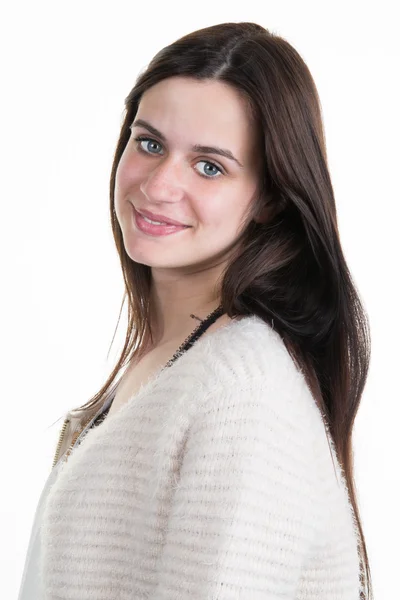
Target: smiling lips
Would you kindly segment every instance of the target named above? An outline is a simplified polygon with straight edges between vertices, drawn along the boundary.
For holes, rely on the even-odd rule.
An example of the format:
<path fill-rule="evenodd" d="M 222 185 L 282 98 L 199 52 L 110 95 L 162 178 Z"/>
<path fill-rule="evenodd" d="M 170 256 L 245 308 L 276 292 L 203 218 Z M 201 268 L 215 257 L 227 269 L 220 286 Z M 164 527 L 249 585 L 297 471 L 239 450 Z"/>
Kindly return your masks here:
<path fill-rule="evenodd" d="M 173 225 L 186 227 L 190 227 L 190 226 L 161 215 L 153 213 L 144 209 L 136 209 L 139 213 L 153 221 L 157 221 L 163 224 Z"/>
<path fill-rule="evenodd" d="M 140 213 L 133 207 L 134 220 L 136 228 L 145 234 L 151 236 L 151 237 L 168 236 L 172 234 L 178 234 L 183 232 L 190 227 L 182 225 L 160 224 L 147 219 L 148 218 Z"/>

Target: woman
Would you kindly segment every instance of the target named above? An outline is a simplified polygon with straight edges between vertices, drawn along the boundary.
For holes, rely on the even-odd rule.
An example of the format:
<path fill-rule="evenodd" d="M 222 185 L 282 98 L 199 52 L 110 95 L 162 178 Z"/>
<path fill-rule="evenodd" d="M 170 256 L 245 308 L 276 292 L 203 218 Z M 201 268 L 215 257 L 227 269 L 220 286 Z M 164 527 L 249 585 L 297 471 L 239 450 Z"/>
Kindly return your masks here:
<path fill-rule="evenodd" d="M 66 414 L 52 470 L 39 503 L 19 598 L 114 600 L 119 599 L 336 599 L 372 598 L 368 558 L 358 510 L 352 471 L 352 430 L 366 380 L 370 353 L 368 321 L 341 250 L 318 96 L 312 76 L 298 53 L 285 40 L 254 23 L 225 23 L 194 32 L 158 52 L 125 100 L 126 112 L 114 158 L 110 186 L 111 222 L 125 281 L 129 315 L 126 343 L 116 366 L 101 390 L 85 405 Z"/>

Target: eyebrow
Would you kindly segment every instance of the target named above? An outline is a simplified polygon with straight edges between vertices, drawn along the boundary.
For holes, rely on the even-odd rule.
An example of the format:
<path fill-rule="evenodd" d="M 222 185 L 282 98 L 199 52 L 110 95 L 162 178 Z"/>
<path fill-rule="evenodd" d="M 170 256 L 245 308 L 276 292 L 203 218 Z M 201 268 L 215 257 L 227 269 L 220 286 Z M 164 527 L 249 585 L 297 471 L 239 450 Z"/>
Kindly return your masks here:
<path fill-rule="evenodd" d="M 191 147 L 192 152 L 201 152 L 207 154 L 216 154 L 224 157 L 233 161 L 237 163 L 242 170 L 244 167 L 238 159 L 234 156 L 230 150 L 224 149 L 217 147 L 200 145 L 196 144 Z M 139 127 L 141 126 L 145 128 L 154 135 L 158 136 L 162 141 L 166 142 L 166 138 L 164 134 L 163 134 L 148 122 L 142 119 L 137 119 L 131 124 L 130 128 L 135 127 Z"/>

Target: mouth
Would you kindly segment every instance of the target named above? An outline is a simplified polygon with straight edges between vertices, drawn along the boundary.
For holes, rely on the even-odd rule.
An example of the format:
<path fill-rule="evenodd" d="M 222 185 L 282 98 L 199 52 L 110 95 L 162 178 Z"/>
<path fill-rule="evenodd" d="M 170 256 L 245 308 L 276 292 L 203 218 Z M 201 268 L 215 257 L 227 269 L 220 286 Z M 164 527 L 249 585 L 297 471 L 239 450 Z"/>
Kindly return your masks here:
<path fill-rule="evenodd" d="M 153 237 L 156 236 L 156 237 L 182 233 L 182 232 L 191 227 L 191 226 L 164 224 L 158 224 L 157 222 L 153 222 L 136 210 L 132 204 L 134 218 L 134 222 L 137 229 L 143 233 Z"/>
<path fill-rule="evenodd" d="M 191 226 L 174 220 L 170 218 L 160 215 L 152 213 L 150 211 L 143 209 L 138 210 L 136 207 L 134 207 L 135 211 L 141 215 L 145 219 L 149 222 L 155 225 L 157 225 L 183 227 L 187 228 Z"/>

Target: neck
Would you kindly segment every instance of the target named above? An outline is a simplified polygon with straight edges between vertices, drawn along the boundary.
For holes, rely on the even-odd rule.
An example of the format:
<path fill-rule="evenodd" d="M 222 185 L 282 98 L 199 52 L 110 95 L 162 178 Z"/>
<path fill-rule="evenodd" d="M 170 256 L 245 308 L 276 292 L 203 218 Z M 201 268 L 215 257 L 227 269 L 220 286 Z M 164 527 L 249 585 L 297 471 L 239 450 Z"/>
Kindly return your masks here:
<path fill-rule="evenodd" d="M 208 303 L 188 302 L 179 312 L 179 307 L 175 306 L 166 314 L 164 313 L 153 311 L 150 321 L 152 329 L 154 345 L 158 346 L 180 342 L 193 332 L 200 324 L 204 320 L 219 306 L 220 302 L 218 299 Z"/>
<path fill-rule="evenodd" d="M 225 262 L 221 260 L 218 264 L 184 273 L 156 268 L 152 268 L 152 279 L 150 297 L 150 321 L 154 343 L 158 345 L 162 345 L 176 342 L 186 338 L 204 319 L 220 305 L 221 298 L 220 293 L 220 282 Z"/>

